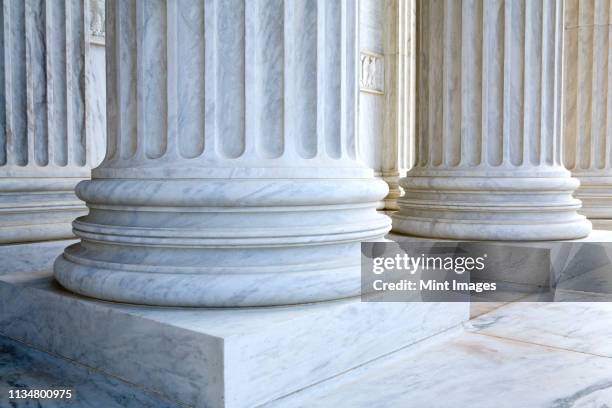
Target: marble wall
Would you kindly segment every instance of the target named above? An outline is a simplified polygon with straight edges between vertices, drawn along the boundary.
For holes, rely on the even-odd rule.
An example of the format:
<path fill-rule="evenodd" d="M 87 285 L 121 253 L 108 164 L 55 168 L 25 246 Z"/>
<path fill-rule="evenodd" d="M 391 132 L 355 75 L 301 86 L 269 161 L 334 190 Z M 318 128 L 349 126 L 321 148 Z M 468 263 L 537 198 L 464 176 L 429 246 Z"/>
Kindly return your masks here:
<path fill-rule="evenodd" d="M 385 180 L 389 185 L 390 193 L 379 205 L 379 209 L 387 211 L 397 210 L 397 199 L 400 194 L 398 179 L 411 166 L 413 150 L 414 106 L 414 39 L 415 20 L 414 16 L 415 0 L 361 0 L 360 5 L 360 24 L 359 33 L 360 55 L 359 141 L 360 155 L 367 165 L 375 170 L 376 176 Z"/>
<path fill-rule="evenodd" d="M 86 72 L 87 90 L 87 119 L 88 131 L 91 136 L 91 142 L 89 147 L 92 160 L 93 167 L 97 166 L 102 160 L 106 152 L 106 79 L 105 42 L 105 0 L 89 0 L 85 3 L 88 9 L 89 47 Z"/>

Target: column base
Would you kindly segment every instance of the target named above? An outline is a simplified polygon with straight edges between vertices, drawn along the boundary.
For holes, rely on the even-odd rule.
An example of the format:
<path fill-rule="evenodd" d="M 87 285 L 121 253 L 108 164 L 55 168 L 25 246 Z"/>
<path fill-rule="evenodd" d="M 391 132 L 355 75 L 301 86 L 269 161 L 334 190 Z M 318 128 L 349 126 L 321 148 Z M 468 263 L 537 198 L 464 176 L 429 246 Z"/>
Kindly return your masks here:
<path fill-rule="evenodd" d="M 219 248 L 180 249 L 158 248 L 159 252 L 167 255 L 165 266 L 161 262 L 139 266 L 130 262 L 130 249 L 122 251 L 115 262 L 97 261 L 91 245 L 78 243 L 68 247 L 55 263 L 55 278 L 66 288 L 89 297 L 125 303 L 165 306 L 208 307 L 267 306 L 307 303 L 357 296 L 361 294 L 360 243 L 308 247 L 306 251 L 302 248 L 283 248 L 239 249 Z M 147 249 L 134 246 L 132 256 L 134 260 L 141 259 Z M 189 252 L 194 259 L 202 260 L 202 266 L 198 267 L 182 259 Z M 234 261 L 232 266 L 213 266 L 215 260 L 222 262 L 223 257 Z M 326 258 L 326 262 L 316 262 L 317 257 Z M 248 265 L 249 261 L 260 265 Z M 300 258 L 305 263 L 296 263 Z M 152 247 L 148 251 L 157 251 Z M 174 259 L 175 266 L 170 265 Z M 335 261 L 329 258 L 335 256 Z"/>
<path fill-rule="evenodd" d="M 593 229 L 604 230 L 612 231 L 612 219 L 595 219 L 591 218 L 590 220 L 593 226 Z"/>
<path fill-rule="evenodd" d="M 422 176 L 418 175 L 402 179 L 401 184 L 406 193 L 398 202 L 400 209 L 393 217 L 393 232 L 411 235 L 436 238 L 467 240 L 501 240 L 534 241 L 576 239 L 587 236 L 592 228 L 591 223 L 582 215 L 578 214 L 580 201 L 572 197 L 572 192 L 578 187 L 578 181 L 569 177 L 482 177 Z"/>
<path fill-rule="evenodd" d="M 14 177 L 15 178 L 0 178 L 0 244 L 41 241 L 74 238 L 71 222 L 88 211 L 85 204 L 77 198 L 73 191 L 79 179 L 45 178 L 38 179 Z"/>
<path fill-rule="evenodd" d="M 593 228 L 608 230 L 612 230 L 612 177 L 598 176 L 581 176 L 577 173 L 576 177 L 580 180 L 581 185 L 574 195 L 582 201 L 582 207 L 580 213 L 587 217 L 593 224 Z"/>
<path fill-rule="evenodd" d="M 209 307 L 266 306 L 306 303 L 350 297 L 361 294 L 360 241 L 381 239 L 390 230 L 390 219 L 375 210 L 376 202 L 387 194 L 386 182 L 371 178 L 351 180 L 341 179 L 262 180 L 258 179 L 174 180 L 94 180 L 81 183 L 76 191 L 90 206 L 90 213 L 74 222 L 74 229 L 81 242 L 68 248 L 55 264 L 55 277 L 67 289 L 91 297 L 120 302 L 151 305 Z"/>

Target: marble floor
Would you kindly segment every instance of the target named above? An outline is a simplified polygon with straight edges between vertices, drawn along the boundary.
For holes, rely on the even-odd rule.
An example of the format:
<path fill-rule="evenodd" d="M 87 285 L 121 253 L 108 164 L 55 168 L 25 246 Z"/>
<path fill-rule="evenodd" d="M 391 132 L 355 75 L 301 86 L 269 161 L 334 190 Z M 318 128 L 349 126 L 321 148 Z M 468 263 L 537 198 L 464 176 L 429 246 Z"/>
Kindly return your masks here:
<path fill-rule="evenodd" d="M 421 342 L 327 381 L 267 404 L 266 408 L 320 407 L 381 408 L 395 407 L 408 408 L 537 408 L 612 408 L 612 303 L 584 303 L 519 303 L 504 305 L 482 314 L 460 327 Z M 6 338 L 0 338 L 0 407 L 60 407 L 64 406 L 87 407 L 170 407 L 177 406 L 120 381 L 72 364 L 68 361 L 39 352 Z M 63 385 L 74 387 L 77 398 L 72 404 L 26 401 L 9 404 L 6 398 L 8 388 L 35 388 L 58 387 Z"/>
<path fill-rule="evenodd" d="M 142 390 L 122 381 L 73 363 L 65 359 L 32 349 L 22 343 L 11 340 L 5 337 L 0 337 L 0 407 L 32 408 L 36 407 L 51 408 L 73 407 L 77 408 L 141 408 L 145 407 L 166 408 L 174 408 L 182 406 L 164 400 L 158 396 Z M 72 399 L 58 400 L 9 399 L 9 389 L 60 389 L 68 388 L 72 389 L 74 394 Z"/>
<path fill-rule="evenodd" d="M 434 337 L 327 382 L 268 404 L 268 408 L 318 407 L 385 408 L 391 407 L 412 408 L 601 408 L 612 407 L 612 303 L 586 303 L 518 303 L 501 306 L 468 322 L 462 327 Z"/>

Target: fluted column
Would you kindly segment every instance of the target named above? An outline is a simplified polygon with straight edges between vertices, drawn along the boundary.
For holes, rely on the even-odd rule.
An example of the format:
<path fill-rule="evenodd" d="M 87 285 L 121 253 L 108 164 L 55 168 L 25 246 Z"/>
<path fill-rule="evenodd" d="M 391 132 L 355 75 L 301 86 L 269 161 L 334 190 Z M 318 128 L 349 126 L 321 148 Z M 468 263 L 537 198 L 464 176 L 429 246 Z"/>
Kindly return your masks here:
<path fill-rule="evenodd" d="M 109 300 L 157 305 L 224 306 L 273 305 L 324 300 L 356 295 L 360 293 L 360 241 L 382 237 L 390 227 L 389 219 L 375 211 L 376 202 L 387 194 L 387 185 L 356 159 L 355 142 L 356 78 L 356 4 L 353 0 L 327 1 L 234 0 L 230 1 L 154 2 L 109 0 L 107 4 L 108 150 L 104 162 L 93 171 L 93 180 L 78 184 L 77 195 L 87 202 L 91 212 L 73 224 L 81 243 L 68 248 L 55 264 L 55 275 L 61 284 L 78 293 Z"/>
<path fill-rule="evenodd" d="M 560 143 L 562 0 L 533 1 L 501 0 L 447 1 L 435 0 L 418 2 L 417 38 L 416 165 L 401 182 L 406 194 L 399 202 L 400 210 L 394 217 L 394 231 L 423 236 L 459 239 L 526 240 L 568 239 L 586 236 L 591 228 L 590 223 L 576 212 L 581 203 L 571 196 L 579 184 L 562 165 Z"/>
<path fill-rule="evenodd" d="M 583 203 L 582 213 L 591 220 L 595 228 L 612 229 L 612 62 L 612 9 L 610 0 L 587 1 L 567 0 L 565 9 L 564 64 L 564 157 L 566 166 L 582 184 L 575 194 Z"/>
<path fill-rule="evenodd" d="M 85 17 L 82 1 L 36 1 L 0 0 L 0 7 L 0 149 L 0 243 L 54 239 L 72 237 L 70 221 L 85 212 L 85 205 L 74 195 L 74 188 L 79 180 L 89 177 L 88 143 L 85 122 L 85 93 L 84 89 L 85 49 Z"/>

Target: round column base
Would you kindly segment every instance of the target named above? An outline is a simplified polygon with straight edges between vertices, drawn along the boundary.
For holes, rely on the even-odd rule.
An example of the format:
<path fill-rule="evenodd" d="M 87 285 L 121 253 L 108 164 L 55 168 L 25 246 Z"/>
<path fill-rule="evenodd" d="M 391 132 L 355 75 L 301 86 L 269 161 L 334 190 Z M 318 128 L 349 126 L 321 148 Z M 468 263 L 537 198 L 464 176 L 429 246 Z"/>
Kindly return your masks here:
<path fill-rule="evenodd" d="M 381 239 L 390 230 L 390 219 L 375 210 L 376 202 L 387 194 L 386 182 L 374 179 L 338 180 L 264 180 L 115 180 L 89 180 L 77 186 L 77 194 L 88 203 L 91 213 L 73 222 L 74 230 L 81 242 L 67 248 L 54 264 L 55 276 L 61 285 L 74 292 L 91 297 L 118 302 L 163 306 L 219 307 L 270 306 L 315 302 L 357 296 L 361 291 L 361 241 Z"/>
<path fill-rule="evenodd" d="M 40 190 L 40 191 L 21 191 L 13 192 L 9 190 L 9 194 L 0 194 L 0 244 L 31 242 L 74 238 L 71 224 L 74 219 L 85 214 L 87 210 L 85 204 L 77 199 L 73 192 L 55 191 L 48 187 L 49 191 Z M 4 186 L 0 186 L 0 192 Z"/>
<path fill-rule="evenodd" d="M 210 267 L 188 272 L 179 266 L 173 271 L 159 272 L 153 267 L 134 270 L 125 264 L 108 265 L 106 269 L 96 263 L 90 264 L 86 260 L 74 255 L 83 252 L 79 243 L 70 247 L 55 262 L 55 276 L 61 285 L 74 292 L 87 296 L 110 301 L 158 306 L 213 307 L 273 306 L 324 301 L 360 295 L 360 265 L 354 262 L 360 259 L 360 244 L 354 243 L 337 250 L 345 256 L 344 262 L 330 262 L 326 265 L 314 263 L 301 265 L 274 265 L 275 257 L 285 257 L 285 249 L 276 254 L 270 249 L 265 250 L 270 261 L 269 267 L 249 268 L 248 264 L 241 267 L 237 265 L 233 271 L 224 271 Z M 312 255 L 316 256 L 317 248 L 311 248 Z M 220 256 L 212 251 L 208 256 L 213 257 Z M 322 250 L 327 256 L 330 248 Z M 233 255 L 230 251 L 222 257 Z"/>
<path fill-rule="evenodd" d="M 582 207 L 579 212 L 586 216 L 592 223 L 594 229 L 612 230 L 612 177 L 606 176 L 590 176 L 580 176 L 581 185 L 575 194 L 576 198 L 580 199 L 582 203 Z"/>
<path fill-rule="evenodd" d="M 573 221 L 554 224 L 548 222 L 517 223 L 505 223 L 497 222 L 493 219 L 488 221 L 472 221 L 466 222 L 436 219 L 425 220 L 427 219 L 407 217 L 395 214 L 393 218 L 393 231 L 401 234 L 444 239 L 467 240 L 523 241 L 569 240 L 586 237 L 592 229 L 591 223 L 583 217 Z"/>
<path fill-rule="evenodd" d="M 497 240 L 520 241 L 565 240 L 582 238 L 588 235 L 592 228 L 591 223 L 582 215 L 578 214 L 581 202 L 571 196 L 578 184 L 577 180 L 567 177 L 469 177 L 419 176 L 402 179 L 401 185 L 406 193 L 398 202 L 400 210 L 392 216 L 394 232 L 403 234 L 435 238 L 465 240 Z"/>

